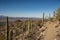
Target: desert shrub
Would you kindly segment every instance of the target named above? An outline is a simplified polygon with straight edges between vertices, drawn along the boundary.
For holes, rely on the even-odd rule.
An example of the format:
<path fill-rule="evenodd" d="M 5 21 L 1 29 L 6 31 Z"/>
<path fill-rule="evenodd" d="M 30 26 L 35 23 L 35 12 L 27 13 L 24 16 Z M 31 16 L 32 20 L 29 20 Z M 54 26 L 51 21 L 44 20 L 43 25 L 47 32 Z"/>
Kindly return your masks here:
<path fill-rule="evenodd" d="M 6 23 L 4 22 L 0 22 L 0 26 L 2 26 L 2 27 L 6 25 Z"/>
<path fill-rule="evenodd" d="M 55 11 L 56 17 L 56 19 L 60 21 L 60 8 L 59 8 Z"/>
<path fill-rule="evenodd" d="M 5 35 L 0 35 L 0 40 L 5 40 Z"/>

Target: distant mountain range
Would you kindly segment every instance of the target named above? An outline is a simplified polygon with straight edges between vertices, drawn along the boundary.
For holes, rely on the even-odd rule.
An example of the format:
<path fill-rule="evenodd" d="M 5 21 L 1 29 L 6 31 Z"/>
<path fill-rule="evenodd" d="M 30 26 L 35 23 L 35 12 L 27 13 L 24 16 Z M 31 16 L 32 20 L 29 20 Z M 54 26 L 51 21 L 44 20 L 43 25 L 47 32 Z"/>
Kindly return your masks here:
<path fill-rule="evenodd" d="M 27 17 L 9 17 L 9 19 L 8 17 L 9 21 L 20 20 L 27 20 L 29 18 Z M 6 21 L 6 16 L 0 16 L 0 20 L 4 21 L 5 19 Z M 32 17 L 29 19 L 34 20 L 40 20 L 42 18 L 36 18 Z"/>

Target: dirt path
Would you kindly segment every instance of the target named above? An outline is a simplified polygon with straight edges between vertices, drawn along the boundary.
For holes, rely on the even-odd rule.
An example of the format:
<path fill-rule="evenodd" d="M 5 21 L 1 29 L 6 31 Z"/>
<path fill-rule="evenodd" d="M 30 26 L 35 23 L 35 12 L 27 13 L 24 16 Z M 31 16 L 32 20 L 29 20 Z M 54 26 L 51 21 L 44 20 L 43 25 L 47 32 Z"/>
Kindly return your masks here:
<path fill-rule="evenodd" d="M 55 40 L 56 34 L 56 28 L 54 27 L 58 24 L 50 23 L 51 24 L 46 24 L 47 30 L 46 28 L 44 40 Z"/>

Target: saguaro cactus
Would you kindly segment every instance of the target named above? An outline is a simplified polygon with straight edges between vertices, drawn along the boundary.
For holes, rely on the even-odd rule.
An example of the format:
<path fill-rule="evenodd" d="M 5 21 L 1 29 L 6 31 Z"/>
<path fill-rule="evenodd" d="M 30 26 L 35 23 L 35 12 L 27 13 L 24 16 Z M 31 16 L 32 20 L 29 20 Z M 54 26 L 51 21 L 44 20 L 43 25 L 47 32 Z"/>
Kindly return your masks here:
<path fill-rule="evenodd" d="M 49 12 L 49 22 L 51 19 L 51 14 Z"/>
<path fill-rule="evenodd" d="M 31 23 L 31 32 L 33 28 L 32 27 L 32 23 L 33 25 L 32 19 L 30 25 Z"/>
<path fill-rule="evenodd" d="M 51 18 L 51 14 L 49 12 L 49 18 Z"/>
<path fill-rule="evenodd" d="M 11 40 L 16 40 L 15 35 L 15 30 L 12 29 L 10 35 Z"/>
<path fill-rule="evenodd" d="M 9 27 L 8 16 L 6 17 L 7 25 L 7 40 L 9 40 Z"/>
<path fill-rule="evenodd" d="M 44 12 L 42 18 L 42 22 L 44 25 Z"/>
<path fill-rule="evenodd" d="M 11 30 L 10 33 L 10 40 L 13 40 L 13 30 Z"/>
<path fill-rule="evenodd" d="M 53 16 L 53 20 L 56 20 L 56 14 L 54 10 Z"/>
<path fill-rule="evenodd" d="M 53 15 L 54 19 L 56 19 L 56 15 L 55 10 Z"/>
<path fill-rule="evenodd" d="M 29 34 L 30 26 L 30 21 L 28 17 L 28 32 Z"/>
<path fill-rule="evenodd" d="M 53 17 L 55 17 L 56 13 L 55 15 L 55 11 L 54 10 Z"/>

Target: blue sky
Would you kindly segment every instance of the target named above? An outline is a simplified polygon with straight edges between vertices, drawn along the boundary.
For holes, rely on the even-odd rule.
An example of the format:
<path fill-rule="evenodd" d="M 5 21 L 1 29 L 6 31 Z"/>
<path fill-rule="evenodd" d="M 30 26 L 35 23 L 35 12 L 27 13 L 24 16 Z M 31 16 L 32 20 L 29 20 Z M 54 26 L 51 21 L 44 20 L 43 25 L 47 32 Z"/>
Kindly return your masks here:
<path fill-rule="evenodd" d="M 46 18 L 50 12 L 51 16 L 53 14 L 53 10 L 54 12 L 59 6 L 60 8 L 60 0 L 0 0 L 0 15 L 8 16 L 17 17 L 38 17 L 38 18 L 42 17 L 42 14 L 44 11 Z"/>

